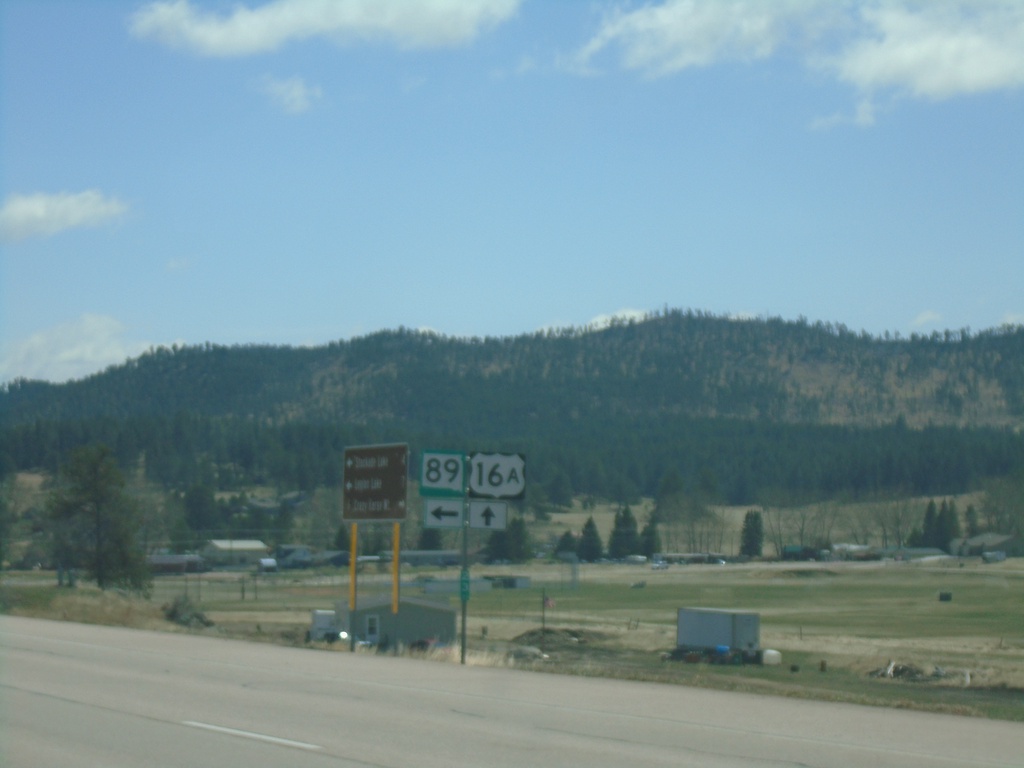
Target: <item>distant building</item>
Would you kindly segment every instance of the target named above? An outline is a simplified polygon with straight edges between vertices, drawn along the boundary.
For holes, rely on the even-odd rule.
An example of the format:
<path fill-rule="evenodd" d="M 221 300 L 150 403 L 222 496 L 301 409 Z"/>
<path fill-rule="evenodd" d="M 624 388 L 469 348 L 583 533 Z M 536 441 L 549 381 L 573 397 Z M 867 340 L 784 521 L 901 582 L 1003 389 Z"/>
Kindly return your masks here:
<path fill-rule="evenodd" d="M 210 540 L 201 548 L 200 553 L 205 560 L 213 567 L 247 566 L 256 566 L 260 559 L 268 557 L 269 547 L 263 542 L 259 540 L 241 539 L 225 539 L 223 540 Z"/>
<path fill-rule="evenodd" d="M 1017 557 L 1024 556 L 1024 539 L 1019 535 L 1011 535 L 992 533 L 983 533 L 974 537 L 955 540 L 951 545 L 951 552 L 963 556 L 983 556 L 987 553 L 1000 551 L 1011 557 Z"/>

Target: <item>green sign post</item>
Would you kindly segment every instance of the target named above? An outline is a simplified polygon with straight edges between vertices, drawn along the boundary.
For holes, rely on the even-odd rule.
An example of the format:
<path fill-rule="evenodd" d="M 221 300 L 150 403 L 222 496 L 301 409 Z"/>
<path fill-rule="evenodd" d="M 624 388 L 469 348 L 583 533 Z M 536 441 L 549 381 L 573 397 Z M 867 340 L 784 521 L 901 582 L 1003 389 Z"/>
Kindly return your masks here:
<path fill-rule="evenodd" d="M 520 454 L 490 454 L 476 453 L 469 456 L 461 452 L 429 450 L 422 454 L 420 478 L 420 495 L 437 499 L 429 502 L 424 506 L 424 527 L 462 527 L 462 567 L 460 575 L 461 620 L 461 663 L 466 664 L 467 638 L 467 605 L 470 595 L 470 574 L 468 554 L 468 535 L 470 527 L 504 531 L 506 524 L 507 504 L 495 501 L 470 502 L 469 497 L 488 500 L 522 498 L 525 492 L 525 458 Z"/>

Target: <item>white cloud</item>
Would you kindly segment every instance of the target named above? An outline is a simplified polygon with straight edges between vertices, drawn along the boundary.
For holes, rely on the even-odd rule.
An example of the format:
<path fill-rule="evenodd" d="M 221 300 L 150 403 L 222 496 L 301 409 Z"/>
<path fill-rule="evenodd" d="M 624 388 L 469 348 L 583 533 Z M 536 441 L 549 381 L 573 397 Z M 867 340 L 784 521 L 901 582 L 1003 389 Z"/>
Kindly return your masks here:
<path fill-rule="evenodd" d="M 0 241 L 11 242 L 35 236 L 49 236 L 67 229 L 96 226 L 127 211 L 127 206 L 115 198 L 106 197 L 96 189 L 77 193 L 9 195 L 0 211 Z"/>
<path fill-rule="evenodd" d="M 280 108 L 289 113 L 296 114 L 308 111 L 314 102 L 322 97 L 322 91 L 320 87 L 307 85 L 301 77 L 282 79 L 267 77 L 262 82 L 262 88 Z"/>
<path fill-rule="evenodd" d="M 942 317 L 938 312 L 931 310 L 926 310 L 917 315 L 913 321 L 911 326 L 918 328 L 928 325 L 934 325 L 942 321 Z"/>
<path fill-rule="evenodd" d="M 613 12 L 571 61 L 577 71 L 591 71 L 595 58 L 609 50 L 619 51 L 621 66 L 655 78 L 726 61 L 751 61 L 792 52 L 812 70 L 825 72 L 856 88 L 863 97 L 852 118 L 826 118 L 819 123 L 852 122 L 868 126 L 874 119 L 874 105 L 863 96 L 885 91 L 932 99 L 1024 86 L 1024 3 L 1019 0 L 846 0 L 773 0 L 667 0 L 630 10 Z"/>
<path fill-rule="evenodd" d="M 43 330 L 21 341 L 6 345 L 0 353 L 0 381 L 10 381 L 17 378 L 36 379 L 58 382 L 81 378 L 140 354 L 151 345 L 147 343 L 125 341 L 123 325 L 112 317 L 87 314 L 74 321 Z"/>
<path fill-rule="evenodd" d="M 653 76 L 665 76 L 688 68 L 706 66 L 725 60 L 751 60 L 768 57 L 788 38 L 792 23 L 805 17 L 818 3 L 801 0 L 776 0 L 770 3 L 759 0 L 668 0 L 662 4 L 648 5 L 632 11 L 616 11 L 606 18 L 599 31 L 577 54 L 575 62 L 582 69 L 589 68 L 593 59 L 607 48 L 620 48 L 623 66 Z"/>
<path fill-rule="evenodd" d="M 1024 326 L 1024 313 L 1007 313 L 1002 320 L 1002 324 L 1015 326 L 1019 325 Z"/>
<path fill-rule="evenodd" d="M 935 0 L 929 3 L 898 3 L 872 4 L 863 8 L 861 15 L 866 28 L 827 64 L 843 80 L 866 92 L 892 88 L 918 97 L 942 99 L 965 94 L 1024 86 L 1024 4 L 1017 0 Z"/>
<path fill-rule="evenodd" d="M 611 326 L 617 323 L 640 322 L 646 319 L 649 313 L 640 310 L 628 309 L 623 309 L 613 313 L 598 315 L 589 321 L 586 326 L 589 330 L 600 330 Z"/>
<path fill-rule="evenodd" d="M 197 7 L 187 0 L 170 0 L 148 4 L 135 13 L 130 22 L 130 30 L 136 37 L 154 39 L 168 46 L 187 49 L 201 55 L 226 57 L 253 55 L 274 51 L 291 42 L 323 36 L 338 42 L 385 40 L 403 48 L 427 48 L 452 46 L 469 42 L 482 32 L 511 18 L 517 11 L 521 0 L 422 0 L 416 3 L 405 0 L 277 0 L 254 7 L 237 4 L 229 14 L 223 16 Z"/>

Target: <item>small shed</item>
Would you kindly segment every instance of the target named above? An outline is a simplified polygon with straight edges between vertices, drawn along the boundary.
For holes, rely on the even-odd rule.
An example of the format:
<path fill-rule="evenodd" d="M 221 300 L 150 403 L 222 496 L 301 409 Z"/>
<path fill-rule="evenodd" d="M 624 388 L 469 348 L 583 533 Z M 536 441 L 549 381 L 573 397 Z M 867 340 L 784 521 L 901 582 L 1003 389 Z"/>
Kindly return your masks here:
<path fill-rule="evenodd" d="M 360 640 L 383 646 L 397 643 L 407 646 L 418 644 L 450 644 L 456 639 L 456 610 L 446 603 L 415 598 L 400 598 L 398 614 L 392 613 L 392 601 L 387 595 L 360 599 L 354 612 L 349 613 L 347 601 L 341 601 L 336 606 L 339 630 L 348 631 Z"/>

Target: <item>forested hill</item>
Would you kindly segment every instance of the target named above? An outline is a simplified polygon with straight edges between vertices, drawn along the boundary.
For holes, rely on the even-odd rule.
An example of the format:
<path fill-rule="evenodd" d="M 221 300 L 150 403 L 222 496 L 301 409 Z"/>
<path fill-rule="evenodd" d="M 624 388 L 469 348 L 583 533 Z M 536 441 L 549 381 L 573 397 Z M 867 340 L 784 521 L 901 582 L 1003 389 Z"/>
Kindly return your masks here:
<path fill-rule="evenodd" d="M 400 420 L 416 432 L 482 430 L 494 437 L 519 433 L 525 421 L 566 422 L 592 418 L 677 416 L 765 420 L 780 423 L 874 426 L 901 421 L 908 426 L 1024 427 L 1024 327 L 973 334 L 959 332 L 892 340 L 853 333 L 840 326 L 776 320 L 737 320 L 672 310 L 638 322 L 623 322 L 601 330 L 567 330 L 504 338 L 462 339 L 398 329 L 314 348 L 261 346 L 160 348 L 86 379 L 60 385 L 17 380 L 0 391 L 0 423 L 9 425 L 39 420 L 168 416 L 183 412 L 213 416 L 253 417 L 259 420 L 371 424 Z"/>
<path fill-rule="evenodd" d="M 295 490 L 337 484 L 344 446 L 379 442 L 408 441 L 413 449 L 510 450 L 528 453 L 531 486 L 557 500 L 580 492 L 620 500 L 655 494 L 666 475 L 674 472 L 687 486 L 728 503 L 750 503 L 770 489 L 797 495 L 871 494 L 892 491 L 932 494 L 963 492 L 984 480 L 1024 470 L 1024 328 L 883 340 L 835 326 L 776 320 L 734 320 L 691 312 L 669 311 L 635 322 L 503 338 L 461 339 L 401 329 L 315 348 L 258 346 L 162 348 L 79 381 L 58 385 L 17 380 L 0 390 L 0 475 L 13 469 L 58 469 L 71 450 L 83 444 L 106 443 L 124 465 L 142 463 L 150 479 L 180 489 L 201 481 L 226 489 L 266 483 Z"/>

